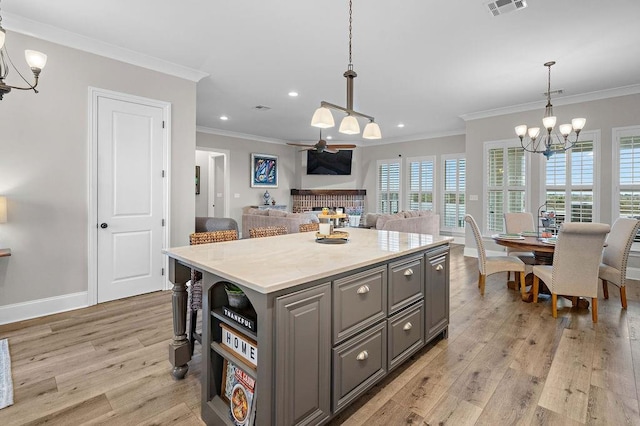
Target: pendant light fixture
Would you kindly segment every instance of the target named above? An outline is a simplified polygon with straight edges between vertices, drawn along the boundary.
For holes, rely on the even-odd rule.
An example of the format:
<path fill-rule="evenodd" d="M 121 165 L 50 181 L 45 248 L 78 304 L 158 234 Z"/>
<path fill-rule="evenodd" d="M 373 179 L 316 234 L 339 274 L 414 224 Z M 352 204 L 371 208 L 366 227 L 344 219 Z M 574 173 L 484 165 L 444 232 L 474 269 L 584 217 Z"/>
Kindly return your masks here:
<path fill-rule="evenodd" d="M 25 58 L 34 76 L 34 83 L 30 84 L 15 67 L 6 49 L 5 42 L 6 33 L 1 24 L 2 18 L 0 15 L 0 100 L 2 100 L 4 95 L 8 93 L 13 89 L 20 90 L 32 90 L 36 93 L 39 93 L 36 89 L 40 72 L 44 67 L 47 60 L 47 56 L 40 52 L 32 50 L 25 50 Z M 28 87 L 21 87 L 6 85 L 4 81 L 9 72 L 9 63 L 19 76 L 24 80 Z"/>
<path fill-rule="evenodd" d="M 535 153 L 541 153 L 548 159 L 556 152 L 563 152 L 573 148 L 578 141 L 579 135 L 586 122 L 586 118 L 576 118 L 572 119 L 571 124 L 563 124 L 559 126 L 561 136 L 554 132 L 554 128 L 557 120 L 553 113 L 553 107 L 551 103 L 551 93 L 550 80 L 551 68 L 555 63 L 555 61 L 551 61 L 544 64 L 548 69 L 547 103 L 544 116 L 542 120 L 546 133 L 540 136 L 541 129 L 537 127 L 528 128 L 526 124 L 515 127 L 515 131 L 521 142 L 521 146 L 525 151 Z M 571 141 L 569 137 L 575 131 L 575 140 Z"/>
<path fill-rule="evenodd" d="M 311 126 L 322 128 L 330 128 L 336 126 L 330 109 L 342 111 L 347 114 L 341 122 L 339 129 L 340 133 L 352 135 L 360 133 L 360 127 L 356 117 L 361 117 L 369 120 L 364 129 L 362 137 L 365 139 L 381 139 L 381 130 L 373 117 L 353 110 L 353 96 L 354 78 L 358 76 L 353 69 L 352 58 L 352 0 L 349 0 L 349 60 L 348 69 L 343 75 L 347 80 L 347 103 L 346 108 L 330 103 L 322 101 L 320 107 L 315 112 L 311 121 Z"/>

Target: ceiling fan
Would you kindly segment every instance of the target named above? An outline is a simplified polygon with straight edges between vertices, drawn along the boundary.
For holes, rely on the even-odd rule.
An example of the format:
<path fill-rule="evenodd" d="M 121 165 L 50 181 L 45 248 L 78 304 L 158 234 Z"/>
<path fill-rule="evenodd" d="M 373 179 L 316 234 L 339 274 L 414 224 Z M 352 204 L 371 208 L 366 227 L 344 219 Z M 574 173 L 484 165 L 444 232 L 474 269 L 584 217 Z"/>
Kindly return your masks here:
<path fill-rule="evenodd" d="M 328 145 L 326 141 L 322 137 L 322 132 L 320 129 L 320 136 L 319 140 L 316 144 L 312 145 L 299 144 L 291 143 L 287 143 L 288 145 L 306 147 L 305 149 L 300 151 L 309 150 L 314 150 L 319 153 L 324 152 L 333 153 L 337 153 L 341 149 L 352 149 L 357 147 L 353 144 L 340 144 Z"/>

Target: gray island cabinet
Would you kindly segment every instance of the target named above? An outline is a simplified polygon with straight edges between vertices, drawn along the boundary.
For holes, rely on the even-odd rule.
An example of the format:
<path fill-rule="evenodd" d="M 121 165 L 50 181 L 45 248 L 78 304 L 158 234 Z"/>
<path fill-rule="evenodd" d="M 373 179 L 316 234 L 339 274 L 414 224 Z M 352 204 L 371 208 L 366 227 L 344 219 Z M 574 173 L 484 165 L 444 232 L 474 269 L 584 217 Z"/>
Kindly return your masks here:
<path fill-rule="evenodd" d="M 451 238 L 427 235 L 349 228 L 349 241 L 345 244 L 321 244 L 316 242 L 314 233 L 298 233 L 281 236 L 174 248 L 165 251 L 170 258 L 170 278 L 174 285 L 174 337 L 169 349 L 174 376 L 181 379 L 186 373 L 190 357 L 184 348 L 189 346 L 185 335 L 186 312 L 185 283 L 192 267 L 203 272 L 202 369 L 202 418 L 209 425 L 232 425 L 228 403 L 220 396 L 224 394 L 223 378 L 226 362 L 231 361 L 242 368 L 256 382 L 253 402 L 255 425 L 311 425 L 324 424 L 435 337 L 447 337 L 449 312 L 449 244 Z M 245 292 L 255 313 L 256 331 L 249 331 L 220 313 L 228 302 L 224 287 L 225 282 L 236 284 Z M 257 362 L 253 368 L 239 355 L 224 345 L 222 328 L 240 333 L 255 343 Z"/>

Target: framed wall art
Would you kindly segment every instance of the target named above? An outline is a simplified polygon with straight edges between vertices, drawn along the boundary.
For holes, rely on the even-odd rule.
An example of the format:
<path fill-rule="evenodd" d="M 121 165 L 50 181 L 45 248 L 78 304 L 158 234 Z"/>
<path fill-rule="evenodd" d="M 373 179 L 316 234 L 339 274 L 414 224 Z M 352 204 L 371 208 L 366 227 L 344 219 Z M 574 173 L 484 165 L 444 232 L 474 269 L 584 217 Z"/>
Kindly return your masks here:
<path fill-rule="evenodd" d="M 278 187 L 278 157 L 273 155 L 251 153 L 251 187 Z"/>

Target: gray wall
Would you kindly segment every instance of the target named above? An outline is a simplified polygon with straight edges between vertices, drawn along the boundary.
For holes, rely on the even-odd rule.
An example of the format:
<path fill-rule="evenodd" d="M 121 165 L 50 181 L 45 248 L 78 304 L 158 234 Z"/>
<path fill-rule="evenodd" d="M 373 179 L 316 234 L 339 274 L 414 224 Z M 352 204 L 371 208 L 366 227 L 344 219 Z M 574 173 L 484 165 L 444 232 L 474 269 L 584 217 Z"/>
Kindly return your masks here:
<path fill-rule="evenodd" d="M 612 128 L 630 126 L 640 124 L 640 94 L 624 96 L 563 106 L 554 106 L 554 112 L 561 123 L 578 116 L 588 118 L 584 131 L 600 130 L 600 196 L 599 221 L 612 224 Z M 483 196 L 484 167 L 483 160 L 483 144 L 488 141 L 509 140 L 515 139 L 514 126 L 524 123 L 531 124 L 540 123 L 544 110 L 542 102 L 541 107 L 537 110 L 469 121 L 466 128 L 467 184 L 467 200 L 469 194 L 478 194 L 479 201 L 468 201 L 467 212 L 475 217 L 481 227 L 483 226 L 484 201 Z M 544 158 L 541 154 L 534 154 L 532 158 L 530 170 L 531 200 L 532 212 L 543 202 L 540 198 L 541 188 L 541 174 Z M 471 232 L 466 233 L 466 246 L 475 248 L 475 243 Z M 488 249 L 502 250 L 497 246 L 490 244 Z"/>
<path fill-rule="evenodd" d="M 241 227 L 242 208 L 251 205 L 262 204 L 265 188 L 251 188 L 250 183 L 250 154 L 254 153 L 274 155 L 278 156 L 278 165 L 279 175 L 277 188 L 266 188 L 278 204 L 287 204 L 290 211 L 291 205 L 290 189 L 295 187 L 295 160 L 296 149 L 283 144 L 271 143 L 219 135 L 198 131 L 197 136 L 197 146 L 203 148 L 224 150 L 229 152 L 230 197 L 229 216 L 235 219 Z"/>
<path fill-rule="evenodd" d="M 171 222 L 171 245 L 188 245 L 188 235 L 193 229 L 194 206 L 193 175 L 195 140 L 195 83 L 8 31 L 7 40 L 14 63 L 26 76 L 30 73 L 22 55 L 25 48 L 43 51 L 48 55 L 48 63 L 41 75 L 40 94 L 12 90 L 0 103 L 0 194 L 8 196 L 9 223 L 0 224 L 0 247 L 10 247 L 13 252 L 11 257 L 0 259 L 0 307 L 88 291 L 88 207 L 89 139 L 88 134 L 89 86 L 126 93 L 172 103 Z M 19 77 L 14 71 L 8 78 L 8 84 L 20 84 Z"/>
<path fill-rule="evenodd" d="M 376 193 L 377 189 L 376 174 L 377 176 L 376 164 L 378 160 L 388 160 L 392 159 L 425 156 L 436 156 L 437 180 L 435 184 L 438 189 L 437 196 L 439 198 L 441 194 L 439 189 L 442 185 L 442 174 L 440 171 L 441 157 L 445 154 L 453 154 L 464 153 L 465 147 L 465 135 L 450 136 L 381 145 L 367 147 L 363 149 L 361 178 L 364 183 L 364 187 L 367 191 L 367 205 L 366 210 L 373 213 L 376 209 Z M 407 172 L 403 161 L 403 173 Z M 438 208 L 440 208 L 440 200 L 438 199 Z"/>

